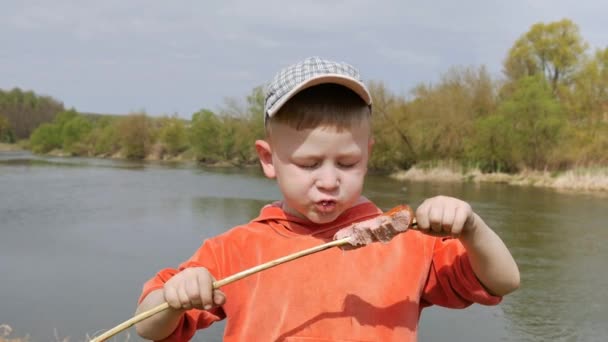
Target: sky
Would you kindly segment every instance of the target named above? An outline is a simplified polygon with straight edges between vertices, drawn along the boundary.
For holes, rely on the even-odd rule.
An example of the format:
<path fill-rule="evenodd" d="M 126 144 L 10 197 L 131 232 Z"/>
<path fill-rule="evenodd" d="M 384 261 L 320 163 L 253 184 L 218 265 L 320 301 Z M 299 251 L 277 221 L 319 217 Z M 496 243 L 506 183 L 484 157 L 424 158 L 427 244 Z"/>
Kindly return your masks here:
<path fill-rule="evenodd" d="M 276 0 L 197 1 L 123 0 L 86 1 L 9 1 L 0 2 L 0 89 L 8 90 L 16 87 L 52 97 L 81 112 L 124 114 L 142 110 L 153 116 L 178 114 L 186 119 L 202 108 L 217 111 L 226 106 L 226 99 L 244 100 L 254 87 L 264 85 L 281 68 L 310 56 L 317 56 L 351 63 L 359 69 L 364 80 L 382 81 L 391 92 L 406 96 L 417 84 L 437 82 L 450 67 L 485 65 L 496 78 L 501 76 L 502 63 L 510 46 L 535 23 L 571 19 L 579 26 L 581 34 L 593 50 L 608 47 L 605 22 L 608 1 L 588 0 L 571 1 L 565 0 L 462 0 L 428 1 L 388 0 L 324 0 L 298 1 Z"/>

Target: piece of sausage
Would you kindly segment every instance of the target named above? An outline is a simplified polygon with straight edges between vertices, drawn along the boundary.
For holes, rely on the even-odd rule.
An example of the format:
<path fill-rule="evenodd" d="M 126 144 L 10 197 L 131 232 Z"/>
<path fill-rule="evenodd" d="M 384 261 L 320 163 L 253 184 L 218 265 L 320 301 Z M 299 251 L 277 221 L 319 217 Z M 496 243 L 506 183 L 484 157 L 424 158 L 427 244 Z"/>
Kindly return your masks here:
<path fill-rule="evenodd" d="M 342 246 L 343 249 L 351 249 L 361 247 L 374 242 L 382 242 L 387 243 L 395 236 L 403 232 L 407 231 L 414 221 L 414 214 L 412 209 L 406 205 L 400 205 L 381 215 L 371 219 L 355 223 L 348 227 L 341 229 L 334 235 L 334 239 L 337 240 L 345 238 L 349 238 L 349 245 Z"/>

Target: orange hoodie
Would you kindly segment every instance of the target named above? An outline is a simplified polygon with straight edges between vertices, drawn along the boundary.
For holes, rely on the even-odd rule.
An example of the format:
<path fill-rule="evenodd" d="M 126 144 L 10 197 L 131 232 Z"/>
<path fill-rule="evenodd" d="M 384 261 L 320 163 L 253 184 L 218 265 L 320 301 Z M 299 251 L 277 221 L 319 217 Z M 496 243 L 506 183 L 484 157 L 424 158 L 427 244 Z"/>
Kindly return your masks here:
<path fill-rule="evenodd" d="M 415 341 L 421 309 L 427 306 L 438 305 L 453 308 L 463 308 L 475 302 L 488 305 L 498 304 L 501 299 L 486 292 L 473 273 L 464 248 L 457 239 L 430 237 L 413 230 L 399 235 L 387 244 L 375 243 L 358 249 L 346 251 L 335 248 L 307 256 L 253 275 L 223 287 L 227 301 L 223 307 L 207 311 L 194 309 L 186 312 L 176 329 L 165 341 L 189 341 L 198 329 L 204 328 L 217 321 L 228 317 L 223 341 Z M 263 207 L 259 217 L 245 225 L 236 227 L 214 238 L 206 240 L 191 258 L 176 269 L 164 269 L 144 285 L 140 301 L 150 292 L 163 287 L 164 283 L 182 269 L 189 267 L 206 267 L 217 280 L 257 265 L 331 240 L 336 231 L 353 223 L 377 216 L 382 212 L 369 201 L 347 210 L 334 222 L 323 225 L 315 225 L 287 214 L 276 204 Z"/>

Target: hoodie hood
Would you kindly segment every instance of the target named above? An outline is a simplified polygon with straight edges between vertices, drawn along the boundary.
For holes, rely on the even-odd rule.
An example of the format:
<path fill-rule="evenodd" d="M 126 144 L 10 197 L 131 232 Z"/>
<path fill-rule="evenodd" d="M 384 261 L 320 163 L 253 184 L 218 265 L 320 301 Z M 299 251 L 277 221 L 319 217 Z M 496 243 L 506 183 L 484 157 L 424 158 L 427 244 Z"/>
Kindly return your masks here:
<path fill-rule="evenodd" d="M 368 201 L 358 204 L 345 211 L 335 220 L 329 223 L 323 224 L 317 224 L 305 219 L 300 218 L 289 214 L 284 211 L 281 206 L 282 202 L 275 202 L 262 208 L 259 216 L 251 221 L 269 225 L 279 233 L 287 235 L 313 235 L 320 238 L 331 238 L 336 231 L 353 223 L 365 220 L 379 215 L 383 212 L 371 202 Z"/>

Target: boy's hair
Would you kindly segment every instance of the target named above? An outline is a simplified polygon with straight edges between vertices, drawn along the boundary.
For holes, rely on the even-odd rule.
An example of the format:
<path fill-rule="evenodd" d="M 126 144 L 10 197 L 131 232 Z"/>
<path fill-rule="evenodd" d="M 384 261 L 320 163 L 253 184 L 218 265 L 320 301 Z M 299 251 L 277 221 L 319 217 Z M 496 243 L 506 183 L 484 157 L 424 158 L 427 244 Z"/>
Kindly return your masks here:
<path fill-rule="evenodd" d="M 283 105 L 273 117 L 267 119 L 265 125 L 266 134 L 270 137 L 271 131 L 271 123 L 281 123 L 297 130 L 301 130 L 314 128 L 323 125 L 333 126 L 339 129 L 348 127 L 371 119 L 371 108 L 360 96 L 350 89 L 341 85 L 335 84 L 320 84 L 303 90 L 296 94 Z"/>

